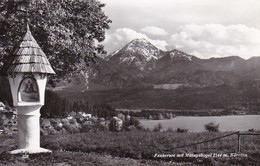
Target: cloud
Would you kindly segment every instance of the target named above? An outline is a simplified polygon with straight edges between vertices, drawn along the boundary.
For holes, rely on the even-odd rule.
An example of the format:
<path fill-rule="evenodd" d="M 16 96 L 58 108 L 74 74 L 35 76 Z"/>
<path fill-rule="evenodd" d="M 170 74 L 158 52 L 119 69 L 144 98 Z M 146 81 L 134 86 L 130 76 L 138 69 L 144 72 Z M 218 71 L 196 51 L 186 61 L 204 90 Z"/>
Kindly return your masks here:
<path fill-rule="evenodd" d="M 139 33 L 129 28 L 119 28 L 121 29 L 117 29 L 114 34 L 114 38 L 115 36 L 117 40 L 121 41 L 125 40 L 123 41 L 128 41 L 128 42 L 134 39 L 139 38 L 143 38 L 147 39 L 148 38 L 145 34 Z"/>
<path fill-rule="evenodd" d="M 140 37 L 143 38 L 148 38 L 158 45 L 162 48 L 172 49 L 176 47 L 183 51 L 196 55 L 202 58 L 227 56 L 232 55 L 240 56 L 244 58 L 248 58 L 252 56 L 260 56 L 259 38 L 260 22 L 260 0 L 230 0 L 227 2 L 223 0 L 147 0 L 133 0 L 129 1 L 115 0 L 100 0 L 107 5 L 103 8 L 108 17 L 113 20 L 111 27 L 107 32 L 109 36 L 105 44 L 105 48 L 110 52 L 120 48 L 134 38 Z M 164 29 L 169 35 L 162 35 Z M 161 31 L 155 28 L 163 29 Z"/>
<path fill-rule="evenodd" d="M 255 56 L 260 56 L 260 30 L 256 28 L 238 24 L 234 25 L 225 26 L 220 24 L 208 24 L 202 25 L 188 24 L 190 25 L 181 26 L 178 33 L 173 34 L 171 37 L 171 44 L 184 51 L 202 58 L 216 57 L 233 56 L 233 55 L 242 57 L 246 59 Z"/>
<path fill-rule="evenodd" d="M 259 18 L 260 12 L 260 0 L 228 0 L 228 2 L 225 0 L 131 0 L 127 1 L 117 0 L 100 0 L 106 4 L 104 8 L 106 14 L 113 20 L 113 24 L 112 29 L 114 30 L 124 25 L 124 27 L 130 27 L 134 29 L 139 29 L 151 25 L 158 27 L 163 27 L 167 32 L 172 33 L 175 28 L 181 25 L 184 25 L 192 23 L 201 25 L 204 24 L 215 23 L 227 25 L 234 24 L 243 24 L 252 26 L 260 28 L 260 22 Z"/>
<path fill-rule="evenodd" d="M 164 36 L 168 34 L 164 29 L 158 27 L 152 26 L 146 26 L 146 27 L 141 29 L 142 32 L 147 32 L 145 33 L 151 34 L 157 36 Z"/>
<path fill-rule="evenodd" d="M 105 49 L 110 53 L 121 48 L 132 40 L 139 38 L 143 38 L 147 40 L 153 44 L 157 47 L 163 50 L 170 50 L 176 48 L 187 53 L 194 55 L 200 58 L 220 57 L 233 56 L 239 56 L 243 58 L 247 59 L 253 56 L 260 56 L 260 29 L 257 28 L 239 24 L 232 25 L 212 24 L 196 25 L 198 24 L 187 24 L 189 25 L 180 26 L 170 37 L 169 35 L 163 36 L 149 36 L 141 32 L 138 32 L 130 28 L 120 28 L 106 35 L 106 39 L 103 44 L 105 45 Z"/>
<path fill-rule="evenodd" d="M 152 39 L 150 38 L 146 35 L 129 28 L 118 28 L 120 29 L 116 29 L 112 34 L 107 34 L 106 37 L 107 37 L 103 44 L 105 44 L 108 51 L 109 52 L 111 52 L 121 48 L 128 43 L 133 40 L 138 38 L 142 38 L 147 40 L 157 47 L 165 51 L 168 44 L 166 41 L 157 39 Z"/>

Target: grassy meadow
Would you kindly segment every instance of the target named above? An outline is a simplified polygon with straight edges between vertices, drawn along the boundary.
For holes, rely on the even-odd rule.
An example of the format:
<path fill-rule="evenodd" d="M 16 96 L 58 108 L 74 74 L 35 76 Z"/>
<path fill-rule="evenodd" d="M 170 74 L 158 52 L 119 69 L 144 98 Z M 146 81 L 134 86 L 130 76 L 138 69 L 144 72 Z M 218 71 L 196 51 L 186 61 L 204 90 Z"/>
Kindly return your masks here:
<path fill-rule="evenodd" d="M 175 149 L 177 147 L 215 138 L 223 135 L 230 134 L 229 132 L 218 132 L 214 133 L 210 132 L 196 133 L 159 132 L 139 131 L 132 131 L 130 132 L 95 132 L 71 134 L 51 135 L 42 139 L 42 146 L 54 150 L 62 150 L 88 152 L 93 152 L 107 154 L 114 156 L 136 158 L 152 159 L 155 153 L 173 154 L 182 153 L 233 153 L 237 152 L 237 135 L 234 135 L 210 142 L 198 145 L 191 146 L 183 148 Z M 260 152 L 260 136 L 241 136 L 241 153 L 256 153 Z"/>
<path fill-rule="evenodd" d="M 110 164 L 113 165 L 180 165 L 184 163 L 187 165 L 255 165 L 260 162 L 260 136 L 241 136 L 241 153 L 247 155 L 247 157 L 243 156 L 225 157 L 196 158 L 192 157 L 171 157 L 167 158 L 161 157 L 155 157 L 156 154 L 182 154 L 186 153 L 193 154 L 208 154 L 212 153 L 219 154 L 227 154 L 229 155 L 233 153 L 237 154 L 237 136 L 235 135 L 206 143 L 177 149 L 175 147 L 202 141 L 229 134 L 220 132 L 212 133 L 207 132 L 199 133 L 156 132 L 140 131 L 133 131 L 131 132 L 95 132 L 68 134 L 64 134 L 43 136 L 41 140 L 41 146 L 52 150 L 54 154 L 48 155 L 32 155 L 26 160 L 18 156 L 16 158 L 6 154 L 7 151 L 15 148 L 16 142 L 13 136 L 0 136 L 0 144 L 1 150 L 0 161 L 0 165 L 4 163 L 7 164 L 18 162 L 22 163 L 29 164 L 33 161 L 41 165 L 53 163 L 59 163 L 66 162 L 72 165 L 79 165 L 89 161 L 85 159 L 90 158 L 92 164 L 102 165 L 101 161 L 106 161 Z"/>

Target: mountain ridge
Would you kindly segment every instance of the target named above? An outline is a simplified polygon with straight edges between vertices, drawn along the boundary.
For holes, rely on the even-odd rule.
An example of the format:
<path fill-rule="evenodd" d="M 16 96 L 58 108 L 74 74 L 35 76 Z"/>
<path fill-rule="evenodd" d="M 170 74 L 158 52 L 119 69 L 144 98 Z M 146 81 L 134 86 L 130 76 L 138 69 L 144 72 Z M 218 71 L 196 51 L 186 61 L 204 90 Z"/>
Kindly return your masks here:
<path fill-rule="evenodd" d="M 99 63 L 90 65 L 85 73 L 86 80 L 85 84 L 88 84 L 88 89 L 95 89 L 98 84 L 99 88 L 96 89 L 110 89 L 132 87 L 136 87 L 145 85 L 164 84 L 171 84 L 180 83 L 189 84 L 193 86 L 214 86 L 222 84 L 228 84 L 244 80 L 260 79 L 260 75 L 257 74 L 260 69 L 260 57 L 253 57 L 247 60 L 244 59 L 237 56 L 223 57 L 219 58 L 201 59 L 197 57 L 176 49 L 168 51 L 163 51 L 158 48 L 145 39 L 135 39 L 130 42 L 120 49 L 105 57 L 98 57 L 97 62 Z"/>

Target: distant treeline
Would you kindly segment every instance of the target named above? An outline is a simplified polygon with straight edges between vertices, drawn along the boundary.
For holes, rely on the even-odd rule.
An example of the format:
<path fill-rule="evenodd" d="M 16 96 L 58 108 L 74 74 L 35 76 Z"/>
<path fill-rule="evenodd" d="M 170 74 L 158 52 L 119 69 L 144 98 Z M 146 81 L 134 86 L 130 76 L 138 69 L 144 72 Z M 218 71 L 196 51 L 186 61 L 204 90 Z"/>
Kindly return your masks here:
<path fill-rule="evenodd" d="M 119 112 L 125 115 L 130 115 L 131 117 L 135 117 L 147 119 L 154 120 L 171 119 L 175 117 L 175 113 L 174 115 L 171 111 L 153 110 L 141 110 L 140 112 L 138 111 L 134 111 L 128 110 L 130 111 L 121 111 Z"/>
<path fill-rule="evenodd" d="M 127 98 L 128 97 L 123 98 L 121 103 L 117 102 L 118 103 L 112 104 L 117 108 L 122 108 L 135 109 L 146 110 L 147 108 L 151 108 L 155 111 L 159 111 L 158 107 L 159 108 L 165 108 L 167 112 L 167 110 L 176 110 L 172 112 L 177 115 L 184 115 L 182 116 L 191 115 L 205 116 L 208 115 L 217 115 L 240 114 L 260 114 L 260 87 L 249 86 L 245 86 L 238 84 L 234 85 L 226 85 L 206 87 L 190 87 L 181 89 L 173 90 L 155 90 L 153 89 L 140 91 L 136 91 L 135 93 L 139 100 L 133 101 L 132 96 L 135 94 L 128 95 L 131 97 Z M 141 113 L 135 113 L 139 116 L 138 114 L 143 114 Z"/>
<path fill-rule="evenodd" d="M 60 96 L 56 93 L 50 90 L 46 90 L 45 99 L 45 104 L 41 109 L 41 115 L 44 117 L 64 117 L 68 116 L 70 112 L 85 112 L 91 114 L 94 116 L 101 117 L 106 119 L 116 115 L 117 114 L 114 108 L 107 104 L 99 103 L 90 103 L 87 101 L 83 99 L 79 101 L 70 101 L 67 99 Z"/>
<path fill-rule="evenodd" d="M 83 112 L 90 113 L 94 116 L 100 117 L 107 118 L 114 116 L 117 114 L 114 108 L 107 104 L 99 103 L 89 103 L 89 102 L 85 100 L 71 101 L 66 98 L 61 97 L 61 96 L 54 92 L 50 90 L 46 90 L 45 95 L 45 105 L 41 108 L 40 112 L 42 117 L 65 117 L 71 112 Z M 4 77 L 0 77 L 0 101 L 11 106 L 13 106 L 12 95 L 11 97 L 11 92 L 8 80 Z"/>
<path fill-rule="evenodd" d="M 215 110 L 225 110 L 222 114 L 226 114 L 230 112 L 239 111 L 244 112 L 247 114 L 260 114 L 260 86 L 253 86 L 246 84 L 239 83 L 233 84 L 224 84 L 219 86 L 199 87 L 192 87 L 180 88 L 175 90 L 171 90 L 153 89 L 153 87 L 138 88 L 128 89 L 117 89 L 102 91 L 95 90 L 91 90 L 83 92 L 75 90 L 66 91 L 66 90 L 61 91 L 57 92 L 62 96 L 70 99 L 74 101 L 79 100 L 86 99 L 89 101 L 91 100 L 97 102 L 109 103 L 111 105 L 116 108 L 134 110 L 136 109 L 143 110 L 150 108 L 153 109 L 158 109 L 162 108 L 164 109 L 185 110 L 198 111 L 193 114 L 204 114 L 204 112 Z M 190 113 L 187 111 L 182 114 L 186 115 Z M 216 112 L 217 115 L 220 112 Z"/>
<path fill-rule="evenodd" d="M 166 119 L 170 119 L 175 117 L 176 116 L 213 116 L 232 115 L 239 115 L 249 113 L 244 111 L 239 110 L 236 108 L 228 108 L 226 109 L 212 109 L 192 110 L 184 110 L 164 109 L 144 109 L 139 111 L 128 109 L 130 110 L 124 109 L 122 110 L 124 111 L 119 111 L 120 113 L 125 114 L 136 117 L 140 118 L 156 120 Z M 251 114 L 258 114 L 260 113 L 256 111 L 254 112 L 248 112 Z"/>

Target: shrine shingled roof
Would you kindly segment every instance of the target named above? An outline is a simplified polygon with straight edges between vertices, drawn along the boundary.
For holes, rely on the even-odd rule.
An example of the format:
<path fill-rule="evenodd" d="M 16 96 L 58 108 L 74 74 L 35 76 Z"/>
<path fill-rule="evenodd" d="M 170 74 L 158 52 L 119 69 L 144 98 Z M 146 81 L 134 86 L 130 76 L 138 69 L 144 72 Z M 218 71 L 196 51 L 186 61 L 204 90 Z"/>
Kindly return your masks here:
<path fill-rule="evenodd" d="M 23 37 L 18 46 L 19 47 L 16 47 L 14 52 L 7 66 L 5 71 L 6 73 L 23 72 L 33 72 L 51 74 L 55 74 L 54 70 L 52 68 L 45 54 L 40 47 L 32 35 L 28 25 L 27 26 L 27 31 L 25 35 Z"/>

